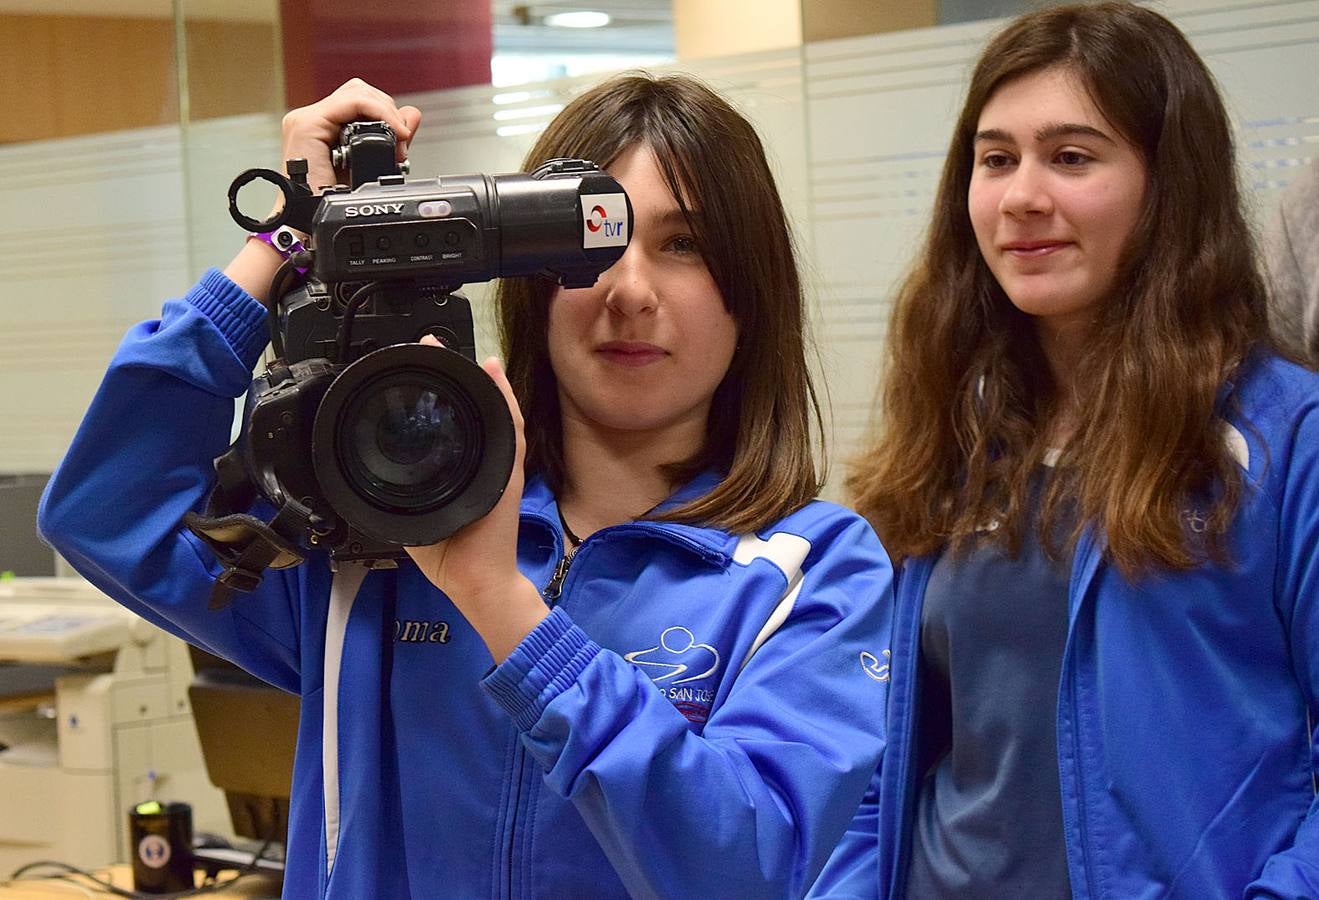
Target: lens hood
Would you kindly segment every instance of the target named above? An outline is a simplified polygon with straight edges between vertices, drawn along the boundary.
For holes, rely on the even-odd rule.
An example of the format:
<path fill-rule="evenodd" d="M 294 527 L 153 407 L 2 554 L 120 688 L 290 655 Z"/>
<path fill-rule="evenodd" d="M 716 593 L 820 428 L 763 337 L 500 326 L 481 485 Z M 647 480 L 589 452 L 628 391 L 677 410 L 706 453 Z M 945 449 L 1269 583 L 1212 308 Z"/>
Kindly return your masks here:
<path fill-rule="evenodd" d="M 492 510 L 505 489 L 515 458 L 515 432 L 507 404 L 500 390 L 481 368 L 458 352 L 432 345 L 398 344 L 373 351 L 346 367 L 326 390 L 316 414 L 311 441 L 312 466 L 326 502 L 345 522 L 371 538 L 408 547 L 437 543 Z"/>

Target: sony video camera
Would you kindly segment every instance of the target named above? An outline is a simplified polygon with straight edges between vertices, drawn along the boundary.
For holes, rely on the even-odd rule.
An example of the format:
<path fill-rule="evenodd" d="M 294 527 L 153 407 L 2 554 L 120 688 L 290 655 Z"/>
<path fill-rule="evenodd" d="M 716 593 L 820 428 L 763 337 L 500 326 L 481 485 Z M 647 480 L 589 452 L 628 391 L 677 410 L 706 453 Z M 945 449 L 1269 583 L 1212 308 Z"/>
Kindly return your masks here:
<path fill-rule="evenodd" d="M 621 185 L 589 161 L 553 159 L 531 173 L 406 178 L 396 162 L 394 134 L 383 122 L 349 124 L 331 158 L 350 175 L 351 186 L 335 185 L 316 196 L 307 183 L 305 160 L 288 160 L 289 177 L 267 169 L 251 169 L 236 178 L 229 191 L 230 215 L 250 232 L 270 233 L 273 244 L 291 254 L 271 284 L 270 337 L 274 360 L 251 385 L 238 441 L 214 463 L 219 478 L 205 515 L 189 514 L 186 524 L 215 550 L 224 566 L 216 594 L 255 588 L 266 568 L 300 564 L 308 545 L 328 550 L 332 564 L 349 560 L 386 567 L 405 555 L 402 547 L 434 544 L 490 511 L 504 490 L 515 458 L 515 434 L 506 401 L 476 361 L 472 312 L 459 286 L 506 276 L 545 276 L 566 287 L 588 287 L 623 254 L 631 234 L 631 207 Z M 267 220 L 250 219 L 238 207 L 239 190 L 256 179 L 273 183 L 283 195 L 282 210 Z M 269 523 L 247 513 L 259 497 L 275 508 Z M 437 337 L 442 347 L 418 344 L 424 335 Z M 292 228 L 310 235 L 306 248 Z"/>

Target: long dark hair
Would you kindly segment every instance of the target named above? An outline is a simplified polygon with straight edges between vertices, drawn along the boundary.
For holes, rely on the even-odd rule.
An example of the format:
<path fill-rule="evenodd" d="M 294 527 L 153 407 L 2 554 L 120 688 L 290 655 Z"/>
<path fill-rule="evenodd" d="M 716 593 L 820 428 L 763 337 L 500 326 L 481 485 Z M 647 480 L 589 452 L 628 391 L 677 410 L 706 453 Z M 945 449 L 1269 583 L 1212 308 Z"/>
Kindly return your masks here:
<path fill-rule="evenodd" d="M 819 406 L 806 359 L 804 301 L 789 227 L 761 142 L 750 123 L 712 90 L 690 76 L 632 73 L 610 79 L 573 99 L 556 117 L 525 158 L 527 170 L 552 157 L 585 157 L 605 167 L 632 145 L 646 144 L 653 152 L 665 180 L 688 219 L 707 266 L 738 329 L 739 341 L 730 366 L 712 401 L 704 446 L 690 459 L 673 461 L 667 472 L 675 483 L 711 467 L 724 474 L 715 490 L 664 515 L 664 519 L 716 525 L 739 533 L 766 526 L 816 496 L 822 479 L 816 463 L 817 442 L 822 440 Z M 505 279 L 497 291 L 501 343 L 508 363 L 508 374 L 526 419 L 528 474 L 540 474 L 557 493 L 564 477 L 561 418 L 556 383 L 548 355 L 547 326 L 553 286 L 541 279 Z"/>
<path fill-rule="evenodd" d="M 1015 554 L 1028 518 L 1028 479 L 1046 452 L 1044 427 L 1058 409 L 1059 395 L 1027 315 L 1016 310 L 990 272 L 977 247 L 968 212 L 974 134 L 981 112 L 995 91 L 1010 80 L 1051 68 L 1065 69 L 1083 85 L 1102 114 L 1142 156 L 1148 173 L 1145 204 L 1120 264 L 1112 298 L 1103 306 L 1075 377 L 1084 386 L 1079 429 L 1067 442 L 1042 506 L 1042 535 L 1067 501 L 1079 514 L 1072 542 L 1088 523 L 1103 528 L 1109 556 L 1128 575 L 1155 565 L 1182 569 L 1224 554 L 1222 540 L 1241 491 L 1241 474 L 1224 441 L 1216 400 L 1220 387 L 1256 344 L 1267 342 L 1265 292 L 1239 193 L 1230 124 L 1211 75 L 1182 33 L 1163 16 L 1128 2 L 1047 8 L 1016 19 L 992 40 L 979 59 L 949 148 L 924 249 L 898 295 L 890 328 L 878 438 L 855 466 L 849 486 L 893 556 L 903 558 L 967 539 L 989 520 L 1002 523 L 1001 538 Z M 1189 499 L 1209 496 L 1210 511 L 1202 535 L 1192 534 L 1183 517 Z"/>

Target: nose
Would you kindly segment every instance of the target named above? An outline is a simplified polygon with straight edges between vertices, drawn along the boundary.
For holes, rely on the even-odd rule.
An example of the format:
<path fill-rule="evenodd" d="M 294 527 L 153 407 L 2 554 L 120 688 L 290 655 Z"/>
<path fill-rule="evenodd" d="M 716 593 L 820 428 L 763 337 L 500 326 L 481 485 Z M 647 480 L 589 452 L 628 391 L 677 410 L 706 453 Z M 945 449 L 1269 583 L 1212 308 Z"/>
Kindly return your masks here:
<path fill-rule="evenodd" d="M 1008 177 L 1000 202 L 1000 211 L 1008 216 L 1021 217 L 1033 214 L 1046 214 L 1052 212 L 1053 208 L 1052 198 L 1048 188 L 1048 173 L 1047 166 L 1029 159 L 1023 159 Z"/>
<path fill-rule="evenodd" d="M 630 245 L 621 258 L 599 277 L 606 291 L 605 298 L 606 308 L 616 315 L 630 316 L 654 311 L 658 303 L 653 274 L 642 250 L 635 243 Z"/>

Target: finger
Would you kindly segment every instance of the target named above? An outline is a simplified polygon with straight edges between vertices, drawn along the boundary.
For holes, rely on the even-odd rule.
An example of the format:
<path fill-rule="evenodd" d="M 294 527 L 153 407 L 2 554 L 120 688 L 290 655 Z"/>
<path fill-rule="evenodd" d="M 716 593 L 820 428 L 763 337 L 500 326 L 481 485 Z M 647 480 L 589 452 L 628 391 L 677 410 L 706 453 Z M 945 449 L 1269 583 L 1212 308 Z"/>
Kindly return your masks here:
<path fill-rule="evenodd" d="M 413 106 L 405 106 L 398 109 L 399 114 L 404 124 L 404 130 L 399 132 L 399 141 L 398 148 L 400 161 L 406 158 L 407 152 L 419 126 L 421 118 L 421 111 Z"/>
<path fill-rule="evenodd" d="M 354 78 L 341 87 L 348 96 L 358 96 L 373 110 L 372 117 L 387 123 L 395 133 L 400 144 L 405 147 L 411 140 L 420 119 L 420 111 L 414 107 L 399 108 L 393 96 L 359 78 Z M 403 111 L 410 110 L 410 115 Z"/>
<path fill-rule="evenodd" d="M 409 131 L 409 137 L 414 134 L 420 123 L 422 116 L 421 110 L 413 105 L 400 107 L 398 111 Z"/>
<path fill-rule="evenodd" d="M 313 105 L 322 117 L 337 127 L 352 121 L 363 120 L 377 120 L 386 122 L 404 141 L 411 138 L 414 127 L 401 113 L 393 97 L 359 78 L 354 78 L 346 82 L 324 99 Z"/>
<path fill-rule="evenodd" d="M 348 98 L 357 97 L 376 102 L 392 110 L 397 110 L 397 105 L 390 94 L 360 78 L 351 78 L 337 89 L 327 99 L 339 97 Z"/>
<path fill-rule="evenodd" d="M 420 338 L 419 343 L 431 346 L 444 347 L 441 341 L 433 335 L 429 334 L 425 334 Z"/>
<path fill-rule="evenodd" d="M 500 361 L 497 357 L 489 357 L 482 364 L 482 368 L 492 379 L 503 395 L 508 406 L 514 426 L 515 434 L 515 460 L 513 478 L 521 471 L 525 457 L 525 442 L 524 429 L 525 423 L 516 397 Z"/>
<path fill-rule="evenodd" d="M 524 422 L 517 399 L 504 371 L 501 361 L 496 357 L 491 356 L 482 363 L 483 370 L 490 376 L 502 393 L 508 405 L 515 424 L 519 431 L 523 428 Z"/>
<path fill-rule="evenodd" d="M 337 128 L 354 121 L 375 120 L 386 122 L 396 133 L 404 130 L 410 138 L 411 133 L 392 100 L 385 95 L 381 97 L 374 94 L 355 93 L 327 98 L 326 105 L 320 109 L 320 114 L 337 132 Z"/>
<path fill-rule="evenodd" d="M 282 123 L 283 140 L 285 147 L 315 142 L 321 144 L 325 144 L 338 137 L 339 126 L 326 115 L 323 109 L 318 106 L 311 106 L 292 110 L 284 116 Z"/>

